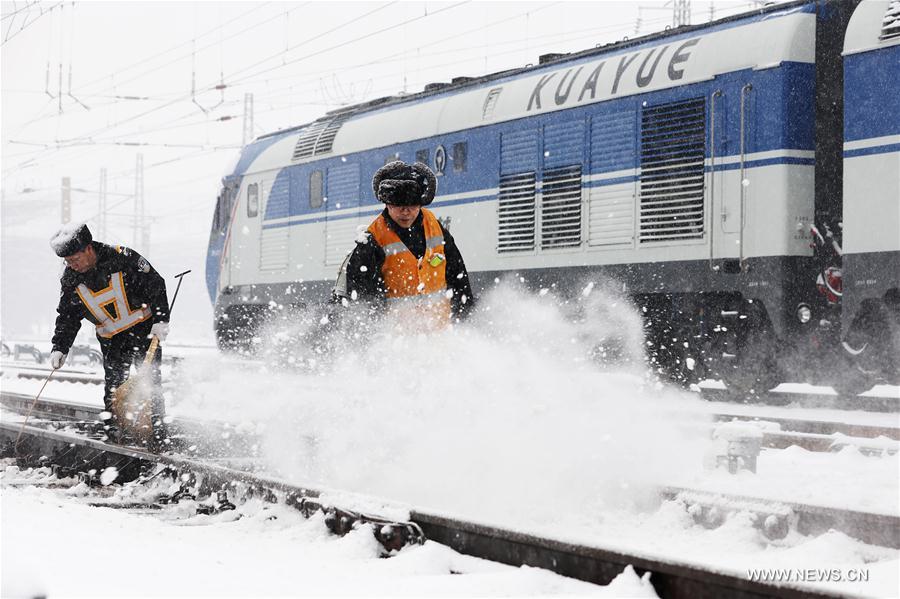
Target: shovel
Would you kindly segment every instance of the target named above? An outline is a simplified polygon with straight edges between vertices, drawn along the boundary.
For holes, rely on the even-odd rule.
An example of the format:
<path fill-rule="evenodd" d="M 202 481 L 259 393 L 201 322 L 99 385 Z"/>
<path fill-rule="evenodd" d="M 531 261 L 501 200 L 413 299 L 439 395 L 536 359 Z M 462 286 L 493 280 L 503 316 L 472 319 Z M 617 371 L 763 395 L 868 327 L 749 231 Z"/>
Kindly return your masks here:
<path fill-rule="evenodd" d="M 140 445 L 148 445 L 152 439 L 153 429 L 153 403 L 154 383 L 152 379 L 151 364 L 157 352 L 159 344 L 159 338 L 154 335 L 142 363 L 136 367 L 136 372 L 114 391 L 112 403 L 112 413 L 119 428 L 120 436 L 129 436 Z M 178 280 L 178 284 L 170 306 L 170 316 L 182 282 L 182 277 L 192 271 L 188 270 L 175 276 Z"/>

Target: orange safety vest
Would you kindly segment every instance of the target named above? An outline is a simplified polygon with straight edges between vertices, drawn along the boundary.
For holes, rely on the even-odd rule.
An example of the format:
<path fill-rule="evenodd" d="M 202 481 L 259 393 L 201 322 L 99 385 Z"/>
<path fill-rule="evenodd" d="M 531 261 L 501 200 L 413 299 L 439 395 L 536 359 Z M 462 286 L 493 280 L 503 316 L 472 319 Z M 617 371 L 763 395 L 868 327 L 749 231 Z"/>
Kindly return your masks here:
<path fill-rule="evenodd" d="M 402 307 L 405 312 L 408 307 L 419 318 L 425 319 L 425 329 L 439 328 L 450 322 L 451 306 L 447 293 L 446 272 L 446 260 L 442 230 L 438 220 L 430 210 L 422 208 L 426 250 L 422 259 L 417 259 L 387 223 L 383 214 L 378 216 L 367 229 L 385 253 L 385 260 L 382 269 L 388 303 L 392 310 Z"/>

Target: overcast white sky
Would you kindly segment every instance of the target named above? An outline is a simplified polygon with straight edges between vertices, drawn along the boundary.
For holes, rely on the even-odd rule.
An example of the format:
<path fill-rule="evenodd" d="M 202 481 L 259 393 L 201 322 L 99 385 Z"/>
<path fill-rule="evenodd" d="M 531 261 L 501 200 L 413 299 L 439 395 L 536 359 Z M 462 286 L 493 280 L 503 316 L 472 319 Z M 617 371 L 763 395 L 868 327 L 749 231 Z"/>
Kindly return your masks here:
<path fill-rule="evenodd" d="M 672 9 L 663 2 L 608 2 L 82 2 L 2 2 L 2 116 L 2 196 L 0 212 L 2 219 L 2 328 L 4 337 L 47 338 L 55 315 L 60 265 L 46 242 L 60 223 L 61 177 L 72 177 L 72 220 L 87 220 L 99 238 L 98 195 L 101 168 L 108 170 L 107 230 L 102 240 L 136 247 L 167 277 L 191 268 L 173 318 L 173 340 L 211 336 L 211 311 L 205 289 L 203 266 L 210 219 L 220 177 L 241 145 L 245 94 L 254 94 L 254 135 L 302 124 L 336 107 L 406 91 L 420 91 L 426 83 L 484 74 L 537 62 L 541 53 L 574 51 L 662 29 L 672 23 Z M 135 163 L 138 153 L 143 155 L 145 210 L 151 229 L 148 248 L 134 238 Z M 715 18 L 752 8 L 751 1 L 713 3 Z M 692 2 L 692 23 L 710 20 L 710 2 Z"/>

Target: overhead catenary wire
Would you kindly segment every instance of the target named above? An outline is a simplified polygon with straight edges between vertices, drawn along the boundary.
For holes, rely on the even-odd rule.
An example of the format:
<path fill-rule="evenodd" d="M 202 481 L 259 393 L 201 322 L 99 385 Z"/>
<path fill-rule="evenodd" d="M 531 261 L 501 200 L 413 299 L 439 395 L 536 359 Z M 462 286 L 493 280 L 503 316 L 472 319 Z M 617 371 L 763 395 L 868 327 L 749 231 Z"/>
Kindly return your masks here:
<path fill-rule="evenodd" d="M 523 12 L 467 31 L 442 38 L 431 43 L 419 47 L 421 48 L 436 45 L 472 32 L 492 27 L 498 24 L 520 18 Z M 83 145 L 108 144 L 120 143 L 113 140 L 95 140 L 89 139 L 80 141 L 67 140 L 64 144 L 54 144 L 58 147 L 70 147 Z M 348 69 L 361 68 L 376 62 L 388 62 L 395 58 L 400 53 L 395 53 L 373 59 L 369 61 L 355 65 L 346 65 L 340 68 Z M 201 125 L 207 123 L 204 121 L 192 124 L 167 126 L 162 127 L 158 126 L 153 128 L 154 131 L 160 131 Z M 590 32 L 600 30 L 621 28 L 627 24 L 611 24 L 601 28 L 589 28 L 581 31 Z M 472 59 L 457 61 L 451 61 L 433 66 L 442 67 L 461 63 Z M 326 106 L 337 104 L 326 102 L 309 102 L 305 104 Z M 164 143 L 158 144 L 143 142 L 139 145 L 155 145 L 159 147 L 165 147 L 170 144 Z M 506 54 L 518 52 L 520 48 L 514 48 L 505 52 L 494 54 Z M 278 112 L 279 108 L 270 106 L 270 110 L 263 112 Z M 114 139 L 121 139 L 133 133 L 117 135 Z M 138 145 L 132 142 L 121 142 L 126 145 Z M 378 88 L 378 93 L 383 90 L 392 91 L 387 88 Z M 543 39 L 554 36 L 541 36 L 537 39 Z M 506 42 L 499 45 L 508 45 L 516 42 Z M 292 99 L 291 106 L 297 105 L 296 101 Z M 455 48 L 445 52 L 456 52 Z M 176 122 L 181 119 L 176 119 L 169 122 Z M 533 9 L 529 12 L 534 12 L 538 9 Z M 437 52 L 429 55 L 441 54 Z M 311 85 L 307 89 L 313 89 Z M 301 92 L 305 89 L 300 87 Z M 570 41 L 571 36 L 567 36 Z M 296 90 L 296 86 L 291 87 Z"/>
<path fill-rule="evenodd" d="M 118 123 L 114 122 L 107 126 L 99 130 L 104 134 L 102 138 L 96 134 L 94 141 L 82 135 L 72 138 L 91 145 L 96 145 L 99 149 L 102 144 L 108 144 L 131 143 L 124 138 L 125 135 L 130 135 L 132 133 L 121 132 L 116 129 L 122 126 Z M 149 133 L 153 133 L 168 130 L 175 130 L 210 124 L 206 121 L 192 122 L 187 122 L 177 120 L 166 120 L 170 125 L 141 127 L 136 130 L 139 131 L 144 130 Z M 56 157 L 61 155 L 60 153 L 68 150 L 67 156 L 84 155 L 83 149 L 79 150 L 72 141 L 73 146 L 65 147 L 55 147 L 39 146 L 32 155 L 40 161 L 44 155 L 52 154 Z M 276 55 L 282 58 L 282 65 L 265 65 L 263 75 L 256 76 L 258 80 L 267 75 L 281 66 L 285 66 L 309 58 L 310 54 L 294 58 L 289 61 L 284 59 L 288 56 L 283 50 Z M 229 81 L 229 85 L 236 88 L 246 86 L 251 80 L 245 80 L 242 77 L 240 81 Z M 262 113 L 275 113 L 286 108 L 272 105 L 268 110 L 262 111 Z M 419 47 L 426 47 L 434 45 L 443 40 L 444 41 L 464 34 L 456 34 Z M 434 66 L 438 68 L 454 64 L 459 64 L 464 61 L 448 61 Z M 304 104 L 327 106 L 331 103 L 325 102 L 307 102 Z M 370 60 L 362 65 L 374 63 L 379 60 L 388 60 L 382 57 Z M 130 122 L 143 122 L 143 118 L 132 118 L 126 119 Z M 298 91 L 302 92 L 312 86 L 313 82 L 309 82 L 308 87 L 300 87 Z M 241 73 L 241 71 L 237 71 L 238 74 L 242 74 L 246 77 L 254 76 L 256 74 L 250 73 Z M 171 105 L 171 101 L 177 101 L 180 96 L 174 95 L 167 104 Z M 165 147 L 169 144 L 165 142 L 154 144 L 160 147 Z M 501 54 L 508 54 L 512 52 L 519 51 L 519 49 L 508 50 Z M 263 80 L 268 81 L 278 80 L 270 76 Z M 295 106 L 299 103 L 295 99 L 289 104 Z M 279 18 L 289 15 L 289 13 L 280 13 Z M 349 44 L 357 40 L 352 39 L 343 43 Z M 390 57 L 400 54 L 395 52 L 393 55 L 389 54 L 386 57 Z M 386 87 L 380 87 L 375 89 L 378 92 Z M 115 134 L 107 136 L 105 133 L 111 133 L 115 131 Z M 534 13 L 537 9 L 532 9 L 528 12 Z M 165 160 L 164 163 L 168 163 L 172 160 Z M 141 141 L 142 144 L 149 143 L 153 143 Z M 209 150 L 199 150 L 206 153 Z M 219 146 L 219 148 L 231 146 Z M 318 52 L 328 51 L 325 49 Z M 179 117 L 180 120 L 186 117 Z M 172 144 L 173 148 L 177 144 Z M 297 90 L 296 86 L 292 86 Z"/>
<path fill-rule="evenodd" d="M 37 0 L 17 10 L 2 17 L 3 20 L 11 18 L 4 33 L 2 42 L 0 42 L 0 46 L 4 45 L 37 21 L 46 14 L 51 14 L 53 10 L 63 5 L 63 2 L 59 2 L 51 6 L 45 10 L 43 1 Z M 12 31 L 15 19 L 14 17 L 23 10 L 29 10 L 35 6 L 39 6 L 40 12 L 35 18 L 30 21 L 27 18 L 23 20 L 22 25 L 14 32 Z"/>
<path fill-rule="evenodd" d="M 191 93 L 186 95 L 182 95 L 168 102 L 136 115 L 133 115 L 117 122 L 99 129 L 94 130 L 80 136 L 80 138 L 89 138 L 92 136 L 134 120 L 142 118 L 157 111 L 183 101 L 191 96 Z M 364 16 L 371 14 L 384 7 L 379 8 L 368 12 L 361 16 L 352 19 L 328 31 L 333 32 L 358 20 Z M 306 40 L 294 46 L 297 47 L 309 42 L 310 40 Z M 206 86 L 202 88 L 206 90 L 212 89 L 212 86 Z M 20 164 L 15 167 L 20 168 L 24 165 Z M 317 36 L 311 39 L 316 39 L 322 36 Z M 422 17 L 416 17 L 415 20 Z"/>

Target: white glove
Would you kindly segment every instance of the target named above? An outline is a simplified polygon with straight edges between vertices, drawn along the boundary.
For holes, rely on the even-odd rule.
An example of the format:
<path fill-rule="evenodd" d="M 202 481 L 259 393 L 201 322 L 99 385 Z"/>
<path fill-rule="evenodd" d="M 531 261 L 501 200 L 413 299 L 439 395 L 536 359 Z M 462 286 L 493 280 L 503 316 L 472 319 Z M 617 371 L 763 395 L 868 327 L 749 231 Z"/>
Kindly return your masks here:
<path fill-rule="evenodd" d="M 169 322 L 157 322 L 152 325 L 150 332 L 151 336 L 156 336 L 160 342 L 164 342 L 168 334 L 169 326 Z"/>
<path fill-rule="evenodd" d="M 49 357 L 51 367 L 55 370 L 61 368 L 64 364 L 67 358 L 67 354 L 57 350 L 50 353 L 50 359 Z"/>

